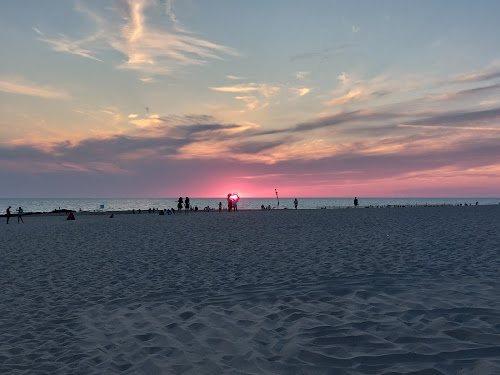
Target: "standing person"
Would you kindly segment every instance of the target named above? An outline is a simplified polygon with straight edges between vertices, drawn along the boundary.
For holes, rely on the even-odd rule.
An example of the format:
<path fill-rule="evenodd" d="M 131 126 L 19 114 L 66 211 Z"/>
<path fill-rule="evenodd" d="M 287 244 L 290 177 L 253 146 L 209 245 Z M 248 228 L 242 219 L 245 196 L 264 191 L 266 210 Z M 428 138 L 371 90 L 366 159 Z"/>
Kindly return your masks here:
<path fill-rule="evenodd" d="M 354 200 L 354 205 L 356 209 L 359 203 L 357 197 L 355 197 Z"/>
<path fill-rule="evenodd" d="M 185 200 L 185 213 L 187 214 L 190 208 L 190 202 L 189 197 L 186 197 Z"/>
<path fill-rule="evenodd" d="M 230 197 L 231 197 L 231 193 L 230 192 L 227 196 L 228 206 L 228 212 L 231 212 L 232 208 L 232 201 Z"/>
<path fill-rule="evenodd" d="M 18 223 L 19 225 L 19 221 L 20 219 L 23 224 L 24 222 L 22 217 L 23 211 L 22 207 L 19 207 L 18 210 Z"/>
<path fill-rule="evenodd" d="M 11 206 L 9 206 L 6 211 L 7 223 L 8 225 L 9 221 L 9 220 L 11 216 L 11 210 L 10 212 Z"/>
<path fill-rule="evenodd" d="M 219 212 L 223 211 L 222 210 L 222 202 L 219 202 Z"/>
<path fill-rule="evenodd" d="M 184 202 L 182 197 L 179 197 L 178 202 L 178 206 L 177 204 L 178 210 L 178 212 L 181 212 L 183 205 Z"/>
<path fill-rule="evenodd" d="M 297 197 L 296 199 L 295 197 L 293 204 L 294 202 L 295 209 L 297 209 L 298 203 Z"/>

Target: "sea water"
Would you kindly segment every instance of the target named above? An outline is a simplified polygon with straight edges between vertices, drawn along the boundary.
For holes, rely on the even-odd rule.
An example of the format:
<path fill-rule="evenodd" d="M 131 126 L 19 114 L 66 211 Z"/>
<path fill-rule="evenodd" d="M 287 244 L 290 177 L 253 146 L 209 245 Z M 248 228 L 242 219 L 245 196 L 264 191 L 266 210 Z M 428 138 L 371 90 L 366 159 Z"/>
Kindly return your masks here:
<path fill-rule="evenodd" d="M 177 198 L 48 198 L 44 199 L 38 198 L 0 198 L 0 212 L 3 214 L 8 206 L 12 206 L 11 211 L 15 211 L 20 205 L 26 213 L 33 212 L 50 212 L 57 209 L 65 209 L 79 211 L 116 211 L 147 210 L 151 208 L 160 209 L 177 208 Z M 500 204 L 500 198 L 367 198 L 359 197 L 359 208 L 371 207 L 445 205 L 476 205 L 496 205 Z M 294 197 L 286 198 L 243 198 L 238 202 L 238 209 L 246 210 L 251 209 L 261 209 L 262 206 L 273 209 L 294 209 Z M 353 207 L 353 198 L 298 198 L 298 209 L 333 209 Z M 190 198 L 191 206 L 202 210 L 207 207 L 211 209 L 217 209 L 220 201 L 223 208 L 227 208 L 227 200 L 224 196 L 219 198 Z"/>

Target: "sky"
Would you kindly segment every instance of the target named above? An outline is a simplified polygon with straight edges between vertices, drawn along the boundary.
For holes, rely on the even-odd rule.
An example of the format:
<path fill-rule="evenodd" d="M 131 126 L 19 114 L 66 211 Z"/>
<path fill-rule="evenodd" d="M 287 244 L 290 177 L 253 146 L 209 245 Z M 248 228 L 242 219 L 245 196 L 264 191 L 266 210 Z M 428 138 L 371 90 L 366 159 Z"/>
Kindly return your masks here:
<path fill-rule="evenodd" d="M 500 197 L 500 178 L 500 1 L 318 0 L 312 1 L 150 0 L 3 0 L 0 4 L 0 197 L 196 197 L 221 197 L 236 191 L 243 197 L 273 197 L 277 188 L 281 197 Z"/>

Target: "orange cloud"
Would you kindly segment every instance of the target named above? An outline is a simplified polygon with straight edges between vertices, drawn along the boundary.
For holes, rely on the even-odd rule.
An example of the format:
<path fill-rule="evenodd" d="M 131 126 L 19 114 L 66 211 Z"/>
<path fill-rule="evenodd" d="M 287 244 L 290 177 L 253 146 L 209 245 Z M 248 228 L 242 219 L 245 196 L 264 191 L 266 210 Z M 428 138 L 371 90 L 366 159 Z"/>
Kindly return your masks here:
<path fill-rule="evenodd" d="M 331 107 L 343 105 L 347 104 L 353 101 L 361 101 L 366 100 L 370 97 L 370 93 L 365 89 L 361 88 L 355 88 L 350 91 L 346 94 L 340 97 L 334 99 L 326 103 L 327 106 L 331 106 Z"/>

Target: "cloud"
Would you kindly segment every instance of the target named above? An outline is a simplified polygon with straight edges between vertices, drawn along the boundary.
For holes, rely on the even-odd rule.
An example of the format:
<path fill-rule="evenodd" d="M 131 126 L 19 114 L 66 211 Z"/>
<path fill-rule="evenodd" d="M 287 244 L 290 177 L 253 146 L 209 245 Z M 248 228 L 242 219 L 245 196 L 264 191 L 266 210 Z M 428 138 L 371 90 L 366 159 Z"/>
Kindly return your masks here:
<path fill-rule="evenodd" d="M 482 106 L 490 106 L 497 105 L 499 102 L 499 100 L 485 100 L 478 103 Z"/>
<path fill-rule="evenodd" d="M 245 78 L 243 77 L 231 75 L 226 75 L 226 79 L 227 78 L 231 80 L 244 80 Z"/>
<path fill-rule="evenodd" d="M 420 113 L 416 114 L 375 112 L 364 110 L 339 114 L 293 125 L 285 137 L 260 136 L 255 127 L 242 124 L 224 124 L 207 115 L 175 116 L 150 116 L 157 122 L 157 132 L 154 137 L 148 136 L 147 129 L 126 135 L 89 139 L 78 142 L 60 142 L 45 151 L 29 145 L 0 146 L 0 168 L 2 175 L 21 176 L 29 182 L 35 173 L 39 182 L 54 183 L 55 189 L 69 179 L 75 183 L 74 194 L 82 194 L 78 186 L 98 186 L 106 192 L 110 184 L 129 193 L 135 183 L 144 188 L 144 180 L 152 181 L 148 186 L 162 186 L 163 195 L 185 188 L 187 181 L 193 190 L 200 180 L 205 181 L 202 190 L 206 192 L 217 181 L 237 181 L 238 176 L 264 176 L 255 183 L 262 184 L 267 176 L 277 175 L 290 186 L 299 186 L 312 194 L 318 189 L 338 189 L 342 186 L 355 187 L 370 186 L 371 191 L 386 191 L 381 187 L 400 189 L 420 181 L 441 185 L 445 178 L 455 184 L 468 176 L 479 184 L 498 180 L 500 153 L 498 132 L 468 130 L 469 124 L 459 133 L 453 128 L 419 126 L 393 129 L 401 119 L 443 120 L 444 114 Z M 360 136 L 360 126 L 387 126 L 384 136 L 368 137 Z M 474 118 L 495 119 L 498 113 L 475 113 Z M 307 131 L 327 129 L 331 136 L 313 135 Z M 340 138 L 346 128 L 358 136 Z M 444 120 L 454 120 L 468 112 L 463 111 Z M 332 136 L 331 127 L 342 130 Z M 178 184 L 172 175 L 183 182 Z M 158 170 L 167 171 L 159 175 Z M 158 180 L 165 174 L 165 180 Z"/>
<path fill-rule="evenodd" d="M 166 2 L 165 9 L 166 13 L 172 22 L 174 26 L 174 27 L 178 32 L 189 33 L 189 31 L 181 25 L 181 24 L 178 20 L 173 10 L 174 2 L 173 0 L 167 0 Z"/>
<path fill-rule="evenodd" d="M 452 82 L 476 82 L 490 80 L 498 78 L 500 78 L 500 68 L 496 68 L 498 69 L 486 69 L 488 70 L 484 72 L 468 73 L 470 74 L 461 75 L 452 79 Z"/>
<path fill-rule="evenodd" d="M 191 65 L 200 65 L 206 63 L 206 59 L 221 59 L 220 54 L 235 55 L 239 54 L 233 49 L 182 33 L 175 33 L 155 28 L 147 22 L 144 12 L 151 3 L 143 1 L 129 1 L 128 22 L 122 26 L 120 36 L 110 42 L 113 47 L 127 56 L 127 60 L 118 67 L 122 69 L 130 69 L 144 71 L 154 74 L 168 74 L 180 66 Z M 170 7 L 169 13 L 171 21 L 173 14 Z"/>
<path fill-rule="evenodd" d="M 444 114 L 440 114 L 411 122 L 414 125 L 447 125 L 445 124 L 453 125 L 466 123 L 467 124 L 483 124 L 495 121 L 495 126 L 500 117 L 500 108 L 495 108 L 491 109 L 478 111 L 461 111 L 449 112 Z"/>
<path fill-rule="evenodd" d="M 334 91 L 335 98 L 326 102 L 325 106 L 334 107 L 355 103 L 364 102 L 372 99 L 376 99 L 397 92 L 401 93 L 409 91 L 416 92 L 416 87 L 409 77 L 399 77 L 395 79 L 382 74 L 369 79 L 356 78 L 352 73 L 341 72 L 337 77 L 340 82 L 340 87 Z"/>
<path fill-rule="evenodd" d="M 410 118 L 414 120 L 415 116 L 389 112 L 383 112 L 364 110 L 343 112 L 332 115 L 326 116 L 310 121 L 303 122 L 289 128 L 288 131 L 295 132 L 302 132 L 325 128 L 338 127 L 345 125 L 351 124 L 355 122 L 359 124 L 367 124 L 383 122 L 385 127 L 393 128 L 387 123 L 390 121 L 398 121 L 405 118 Z"/>
<path fill-rule="evenodd" d="M 211 87 L 212 90 L 216 91 L 234 93 L 246 93 L 257 92 L 267 98 L 279 92 L 280 88 L 276 86 L 270 86 L 266 84 L 259 84 L 251 83 L 249 84 L 243 84 L 231 86 L 219 87 Z"/>
<path fill-rule="evenodd" d="M 420 126 L 434 127 L 452 125 L 460 126 L 465 131 L 467 128 L 481 130 L 480 128 L 498 128 L 497 122 L 500 117 L 500 108 L 479 111 L 473 110 L 466 111 L 462 110 L 442 112 L 422 111 L 413 112 L 403 111 L 399 112 L 375 110 L 360 110 L 348 111 L 324 116 L 281 129 L 264 130 L 254 134 L 261 136 L 277 134 L 302 134 L 322 129 L 341 128 L 343 132 L 350 132 L 360 135 L 367 135 L 388 136 L 392 133 L 399 133 L 401 129 Z M 463 127 L 459 124 L 467 124 L 467 127 Z"/>
<path fill-rule="evenodd" d="M 80 41 L 76 41 L 63 37 L 63 38 L 56 40 L 47 39 L 43 38 L 39 38 L 39 40 L 47 43 L 51 45 L 53 50 L 59 52 L 65 52 L 71 54 L 78 55 L 90 59 L 102 62 L 102 60 L 92 55 L 91 51 L 80 46 L 83 43 Z"/>
<path fill-rule="evenodd" d="M 19 142 L 8 150 L 0 145 L 0 169 L 12 173 L 20 172 L 68 176 L 84 175 L 90 178 L 133 176 L 128 182 L 155 178 L 162 169 L 172 175 L 190 177 L 182 171 L 189 166 L 212 182 L 214 176 L 222 176 L 220 170 L 226 167 L 233 172 L 227 174 L 229 180 L 235 181 L 236 175 L 281 175 L 294 185 L 299 184 L 306 192 L 309 179 L 303 176 L 310 174 L 311 189 L 328 186 L 360 184 L 379 184 L 391 182 L 406 186 L 405 178 L 428 181 L 433 177 L 441 183 L 445 177 L 438 174 L 442 170 L 448 179 L 458 178 L 460 169 L 469 176 L 500 180 L 494 176 L 500 165 L 494 161 L 500 155 L 497 149 L 500 141 L 500 109 L 491 102 L 489 107 L 478 107 L 474 103 L 497 94 L 500 87 L 497 83 L 458 90 L 453 86 L 439 86 L 440 93 L 429 94 L 429 86 L 435 91 L 437 86 L 430 85 L 411 93 L 411 100 L 399 101 L 390 100 L 375 107 L 371 99 L 400 93 L 396 84 L 400 77 L 392 79 L 382 76 L 367 80 L 355 80 L 352 74 L 341 74 L 345 79 L 334 100 L 344 99 L 346 104 L 356 103 L 358 108 L 286 123 L 282 120 L 276 127 L 220 121 L 209 115 L 169 115 L 152 113 L 145 116 L 127 112 L 122 113 L 121 122 L 128 133 L 111 135 L 101 135 L 81 141 L 63 142 L 41 150 Z M 273 84 L 244 83 L 211 88 L 215 91 L 230 93 L 251 109 L 259 108 L 280 91 L 281 86 Z M 94 111 L 102 119 L 119 118 L 119 110 L 105 107 Z M 288 89 L 295 94 L 306 93 L 308 88 L 297 86 Z M 357 88 L 363 89 L 359 95 L 354 92 Z M 290 118 L 303 119 L 292 114 Z M 329 111 L 338 111 L 338 107 L 334 107 Z M 119 186 L 126 186 L 123 179 Z M 163 186 L 170 186 L 165 179 Z"/>
<path fill-rule="evenodd" d="M 259 105 L 259 101 L 257 97 L 253 96 L 236 96 L 235 99 L 245 102 L 247 108 L 251 110 L 257 109 Z"/>
<path fill-rule="evenodd" d="M 242 94 L 249 94 L 253 93 L 258 94 L 265 100 L 275 95 L 280 91 L 280 87 L 264 84 L 260 84 L 251 83 L 247 84 L 241 84 L 232 86 L 216 87 L 211 87 L 210 89 L 215 91 L 231 93 Z M 253 95 L 238 95 L 234 97 L 237 100 L 243 101 L 247 109 L 251 110 L 255 110 L 264 108 L 270 105 L 267 101 L 262 102 L 257 96 Z"/>
<path fill-rule="evenodd" d="M 353 101 L 364 101 L 368 99 L 372 94 L 363 88 L 354 88 L 344 95 L 334 99 L 326 103 L 326 105 L 331 107 L 344 105 L 349 103 Z"/>
<path fill-rule="evenodd" d="M 121 53 L 125 56 L 125 60 L 116 68 L 135 70 L 149 74 L 171 74 L 182 67 L 189 65 L 202 65 L 213 59 L 219 60 L 226 55 L 237 56 L 238 52 L 231 48 L 221 45 L 193 36 L 182 26 L 175 16 L 172 1 L 167 1 L 165 10 L 173 30 L 153 26 L 146 14 L 146 9 L 158 6 L 157 2 L 144 0 L 128 0 L 119 3 L 118 8 L 106 8 L 107 12 L 114 10 L 121 12 L 121 17 L 111 14 L 102 15 L 92 11 L 79 4 L 76 9 L 81 13 L 92 19 L 96 26 L 96 31 L 89 36 L 82 39 L 75 39 L 64 36 L 57 38 L 38 38 L 44 42 L 50 44 L 55 51 L 68 53 L 95 60 L 102 61 L 97 55 L 99 51 L 112 49 Z"/>
<path fill-rule="evenodd" d="M 345 72 L 343 72 L 337 77 L 341 82 L 343 86 L 347 85 L 348 81 L 348 78 Z"/>
<path fill-rule="evenodd" d="M 68 94 L 62 91 L 57 90 L 48 86 L 41 86 L 35 83 L 28 82 L 23 79 L 4 79 L 0 78 L 0 91 L 7 92 L 7 93 L 23 95 L 32 96 L 48 99 L 63 99 L 68 98 Z"/>
<path fill-rule="evenodd" d="M 292 93 L 297 96 L 304 96 L 310 93 L 311 89 L 309 88 L 304 87 L 302 88 L 291 88 Z"/>
<path fill-rule="evenodd" d="M 299 72 L 295 72 L 294 75 L 297 79 L 303 79 L 309 76 L 312 73 L 309 71 L 297 71 Z"/>
<path fill-rule="evenodd" d="M 500 128 L 490 127 L 467 126 L 460 126 L 438 125 L 425 125 L 403 124 L 399 124 L 398 127 L 411 127 L 416 128 L 439 129 L 444 129 L 451 130 L 449 129 L 461 130 L 484 131 L 500 132 Z"/>

